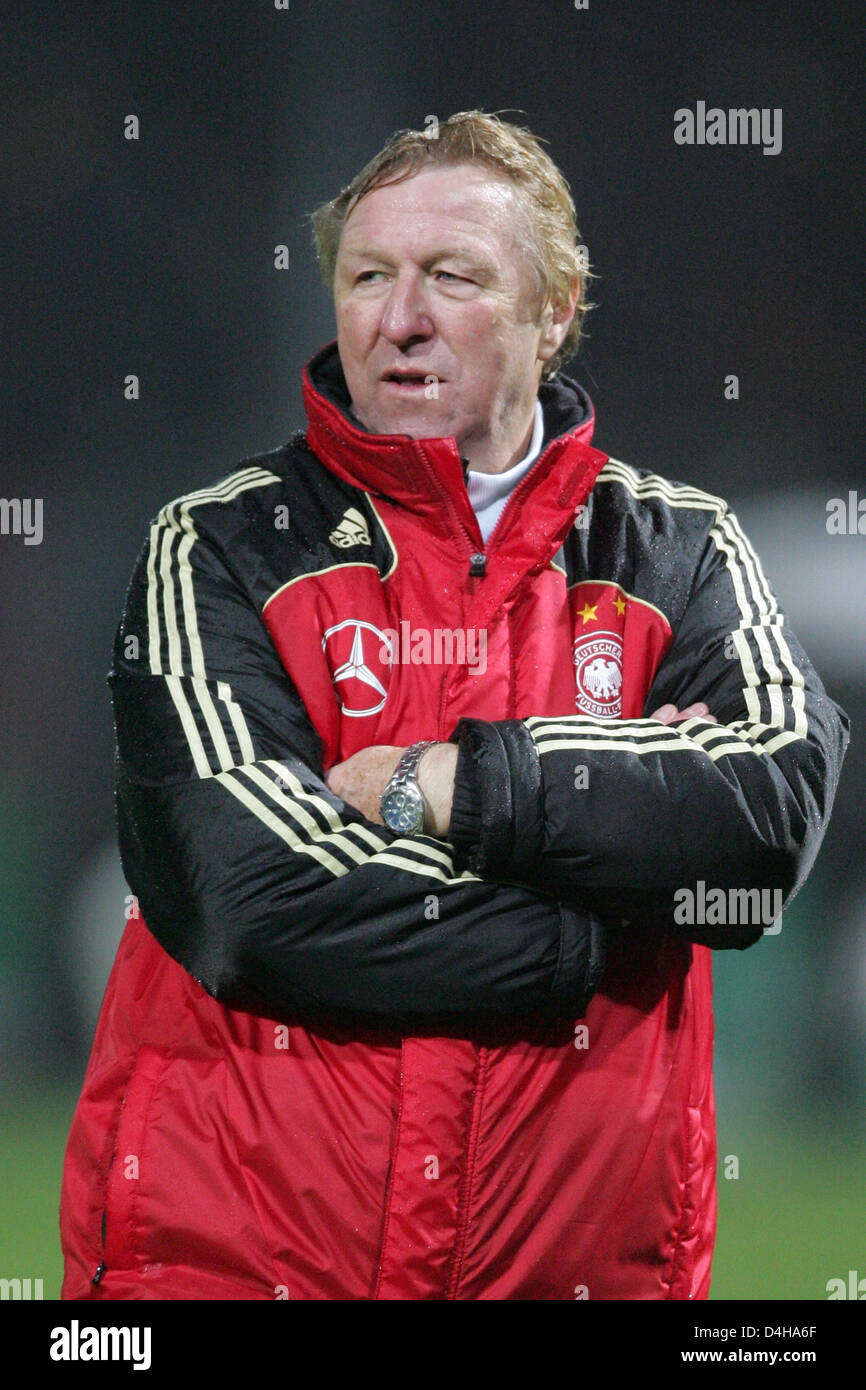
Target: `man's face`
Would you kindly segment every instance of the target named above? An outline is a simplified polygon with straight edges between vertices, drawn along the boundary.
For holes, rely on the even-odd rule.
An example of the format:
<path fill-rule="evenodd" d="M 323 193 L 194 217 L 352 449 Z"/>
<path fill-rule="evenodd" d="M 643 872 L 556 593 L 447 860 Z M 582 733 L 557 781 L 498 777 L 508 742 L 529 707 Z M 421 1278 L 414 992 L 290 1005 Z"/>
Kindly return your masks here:
<path fill-rule="evenodd" d="M 344 224 L 337 257 L 334 282 L 339 351 L 354 409 L 365 426 L 376 434 L 405 434 L 414 438 L 455 436 L 459 450 L 474 466 L 497 472 L 519 458 L 529 430 L 542 368 L 565 336 L 572 314 L 543 316 L 537 324 L 538 289 L 520 244 L 520 205 L 514 184 L 485 167 L 463 164 L 425 170 L 402 182 L 373 190 L 356 205 Z"/>

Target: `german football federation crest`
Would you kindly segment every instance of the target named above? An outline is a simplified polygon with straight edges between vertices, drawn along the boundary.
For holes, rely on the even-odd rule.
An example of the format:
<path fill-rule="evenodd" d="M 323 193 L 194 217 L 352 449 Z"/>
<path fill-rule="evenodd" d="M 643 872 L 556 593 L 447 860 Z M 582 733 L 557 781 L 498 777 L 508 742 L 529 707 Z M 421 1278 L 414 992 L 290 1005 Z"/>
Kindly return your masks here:
<path fill-rule="evenodd" d="M 574 642 L 573 658 L 575 667 L 576 692 L 575 699 L 576 707 L 584 713 L 597 718 L 620 718 L 622 711 L 622 637 L 613 631 L 593 631 L 580 636 Z"/>

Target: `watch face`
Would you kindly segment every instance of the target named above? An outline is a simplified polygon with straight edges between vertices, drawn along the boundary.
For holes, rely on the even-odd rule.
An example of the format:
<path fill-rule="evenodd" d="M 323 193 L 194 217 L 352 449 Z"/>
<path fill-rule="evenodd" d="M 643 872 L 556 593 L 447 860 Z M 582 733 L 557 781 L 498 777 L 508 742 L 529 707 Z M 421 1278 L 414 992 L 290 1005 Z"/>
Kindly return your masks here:
<path fill-rule="evenodd" d="M 416 834 L 423 828 L 425 804 L 423 797 L 418 789 L 411 785 L 396 788 L 386 793 L 382 800 L 381 808 L 383 819 L 388 827 L 400 834 Z"/>

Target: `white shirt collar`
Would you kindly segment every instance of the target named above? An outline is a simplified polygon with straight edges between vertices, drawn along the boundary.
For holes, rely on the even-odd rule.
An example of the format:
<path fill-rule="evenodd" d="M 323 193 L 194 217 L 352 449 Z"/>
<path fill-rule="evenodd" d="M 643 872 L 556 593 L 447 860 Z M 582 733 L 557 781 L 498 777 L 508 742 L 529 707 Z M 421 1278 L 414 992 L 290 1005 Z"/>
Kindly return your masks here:
<path fill-rule="evenodd" d="M 472 504 L 475 509 L 488 506 L 492 502 L 509 495 L 540 454 L 544 431 L 544 418 L 540 401 L 536 399 L 533 431 L 528 450 L 521 460 L 502 473 L 492 474 L 469 469 L 467 473 L 467 490 Z"/>

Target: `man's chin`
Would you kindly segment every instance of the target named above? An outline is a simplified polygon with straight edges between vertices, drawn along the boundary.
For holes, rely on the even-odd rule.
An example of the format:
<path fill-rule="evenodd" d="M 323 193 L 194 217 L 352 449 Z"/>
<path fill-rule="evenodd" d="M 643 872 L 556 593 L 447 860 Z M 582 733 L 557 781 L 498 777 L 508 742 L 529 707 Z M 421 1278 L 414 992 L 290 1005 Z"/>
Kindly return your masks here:
<path fill-rule="evenodd" d="M 432 403 L 420 403 L 397 410 L 370 412 L 365 419 L 361 412 L 356 412 L 367 429 L 375 435 L 405 435 L 415 439 L 453 436 L 454 431 L 449 422 L 435 410 L 428 408 Z"/>

